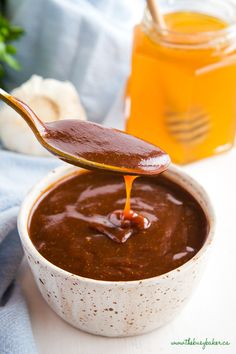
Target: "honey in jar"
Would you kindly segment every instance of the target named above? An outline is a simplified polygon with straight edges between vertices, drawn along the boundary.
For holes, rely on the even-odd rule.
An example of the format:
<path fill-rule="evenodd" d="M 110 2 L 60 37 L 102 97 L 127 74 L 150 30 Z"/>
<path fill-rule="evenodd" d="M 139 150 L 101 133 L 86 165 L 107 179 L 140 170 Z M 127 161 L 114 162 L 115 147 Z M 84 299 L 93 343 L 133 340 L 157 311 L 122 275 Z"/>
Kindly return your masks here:
<path fill-rule="evenodd" d="M 128 132 L 160 146 L 170 154 L 172 161 L 182 164 L 220 153 L 231 148 L 234 142 L 236 123 L 236 30 L 234 20 L 236 24 L 236 7 L 226 0 L 211 1 L 192 1 L 176 0 L 171 2 L 162 1 L 166 6 L 163 10 L 167 30 L 163 30 L 152 22 L 150 14 L 146 9 L 142 25 L 135 27 L 131 75 L 127 85 L 126 100 L 126 113 L 127 123 L 126 128 Z"/>

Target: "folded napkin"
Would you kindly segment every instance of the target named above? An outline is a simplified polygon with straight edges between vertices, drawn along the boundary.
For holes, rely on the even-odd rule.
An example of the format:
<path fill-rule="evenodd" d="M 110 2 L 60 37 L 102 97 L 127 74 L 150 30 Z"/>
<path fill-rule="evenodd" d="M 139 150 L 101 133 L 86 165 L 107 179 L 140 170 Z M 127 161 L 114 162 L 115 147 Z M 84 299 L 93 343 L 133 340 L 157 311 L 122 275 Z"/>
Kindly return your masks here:
<path fill-rule="evenodd" d="M 17 215 L 19 206 L 24 196 L 32 185 L 50 170 L 60 164 L 59 160 L 52 158 L 36 158 L 5 151 L 0 148 L 0 354 L 35 354 L 37 352 L 33 338 L 27 307 L 24 298 L 18 285 L 15 280 L 23 255 L 19 237 L 16 226 Z"/>

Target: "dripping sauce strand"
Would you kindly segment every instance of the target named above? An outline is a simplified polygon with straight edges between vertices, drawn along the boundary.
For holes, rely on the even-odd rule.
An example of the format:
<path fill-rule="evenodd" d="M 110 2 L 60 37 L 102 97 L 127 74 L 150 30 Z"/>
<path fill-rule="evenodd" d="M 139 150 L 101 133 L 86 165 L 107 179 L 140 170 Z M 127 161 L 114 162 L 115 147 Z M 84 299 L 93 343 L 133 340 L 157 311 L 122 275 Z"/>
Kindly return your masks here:
<path fill-rule="evenodd" d="M 123 212 L 124 219 L 130 219 L 132 216 L 131 204 L 130 202 L 132 186 L 134 181 L 138 176 L 131 176 L 127 175 L 125 176 L 124 176 L 126 191 L 126 201 L 125 206 Z"/>
<path fill-rule="evenodd" d="M 120 243 L 124 243 L 134 234 L 139 231 L 147 229 L 150 225 L 149 221 L 146 217 L 131 209 L 131 192 L 133 181 L 138 177 L 134 176 L 124 176 L 126 189 L 126 199 L 125 208 L 113 211 L 106 216 L 100 217 L 95 216 L 93 217 L 90 216 L 90 227 L 108 237 L 113 241 Z"/>
<path fill-rule="evenodd" d="M 142 230 L 147 229 L 150 225 L 149 220 L 140 214 L 136 212 L 131 209 L 131 195 L 132 187 L 134 180 L 139 176 L 130 176 L 126 175 L 124 176 L 126 191 L 126 201 L 125 206 L 123 210 L 116 210 L 110 214 L 109 218 L 112 223 L 117 227 L 126 230 L 124 234 L 117 242 L 124 242 L 137 230 Z M 127 234 L 127 229 L 129 231 Z M 117 241 L 117 237 L 115 240 Z"/>

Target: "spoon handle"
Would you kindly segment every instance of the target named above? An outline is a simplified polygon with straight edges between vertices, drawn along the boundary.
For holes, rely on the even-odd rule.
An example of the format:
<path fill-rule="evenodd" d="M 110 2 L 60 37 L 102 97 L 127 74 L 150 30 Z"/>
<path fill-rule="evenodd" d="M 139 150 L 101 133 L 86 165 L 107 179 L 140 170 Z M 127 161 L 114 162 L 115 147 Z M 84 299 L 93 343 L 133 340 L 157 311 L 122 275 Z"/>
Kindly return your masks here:
<path fill-rule="evenodd" d="M 0 89 L 0 99 L 1 99 L 12 108 L 19 114 L 20 114 L 32 130 L 34 134 L 35 134 L 37 138 L 40 138 L 41 134 L 41 132 L 45 130 L 45 125 L 30 108 L 28 105 L 8 93 L 1 88 Z"/>

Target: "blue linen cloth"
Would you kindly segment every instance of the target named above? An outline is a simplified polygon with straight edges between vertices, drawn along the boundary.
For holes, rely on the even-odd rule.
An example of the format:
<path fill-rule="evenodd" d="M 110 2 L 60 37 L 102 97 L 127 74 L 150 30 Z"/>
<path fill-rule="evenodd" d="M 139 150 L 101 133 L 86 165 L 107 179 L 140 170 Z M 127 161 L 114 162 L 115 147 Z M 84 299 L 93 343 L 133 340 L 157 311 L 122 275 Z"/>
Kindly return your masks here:
<path fill-rule="evenodd" d="M 7 0 L 8 14 L 12 22 L 23 27 L 27 33 L 16 45 L 18 52 L 18 57 L 23 70 L 18 72 L 8 71 L 8 79 L 6 83 L 7 88 L 10 89 L 29 79 L 32 74 L 36 74 L 46 77 L 51 77 L 62 81 L 69 80 L 74 84 L 79 93 L 89 119 L 101 123 L 106 117 L 119 93 L 123 88 L 130 71 L 130 61 L 133 27 L 141 19 L 145 1 L 141 0 L 130 1 L 124 0 L 36 0 Z"/>
<path fill-rule="evenodd" d="M 0 354 L 35 354 L 37 352 L 33 338 L 27 307 L 18 284 L 16 283 L 15 278 L 23 256 L 23 252 L 16 226 L 16 222 L 19 205 L 30 187 L 50 170 L 60 164 L 60 161 L 54 158 L 39 158 L 26 156 L 6 151 L 0 149 Z"/>

